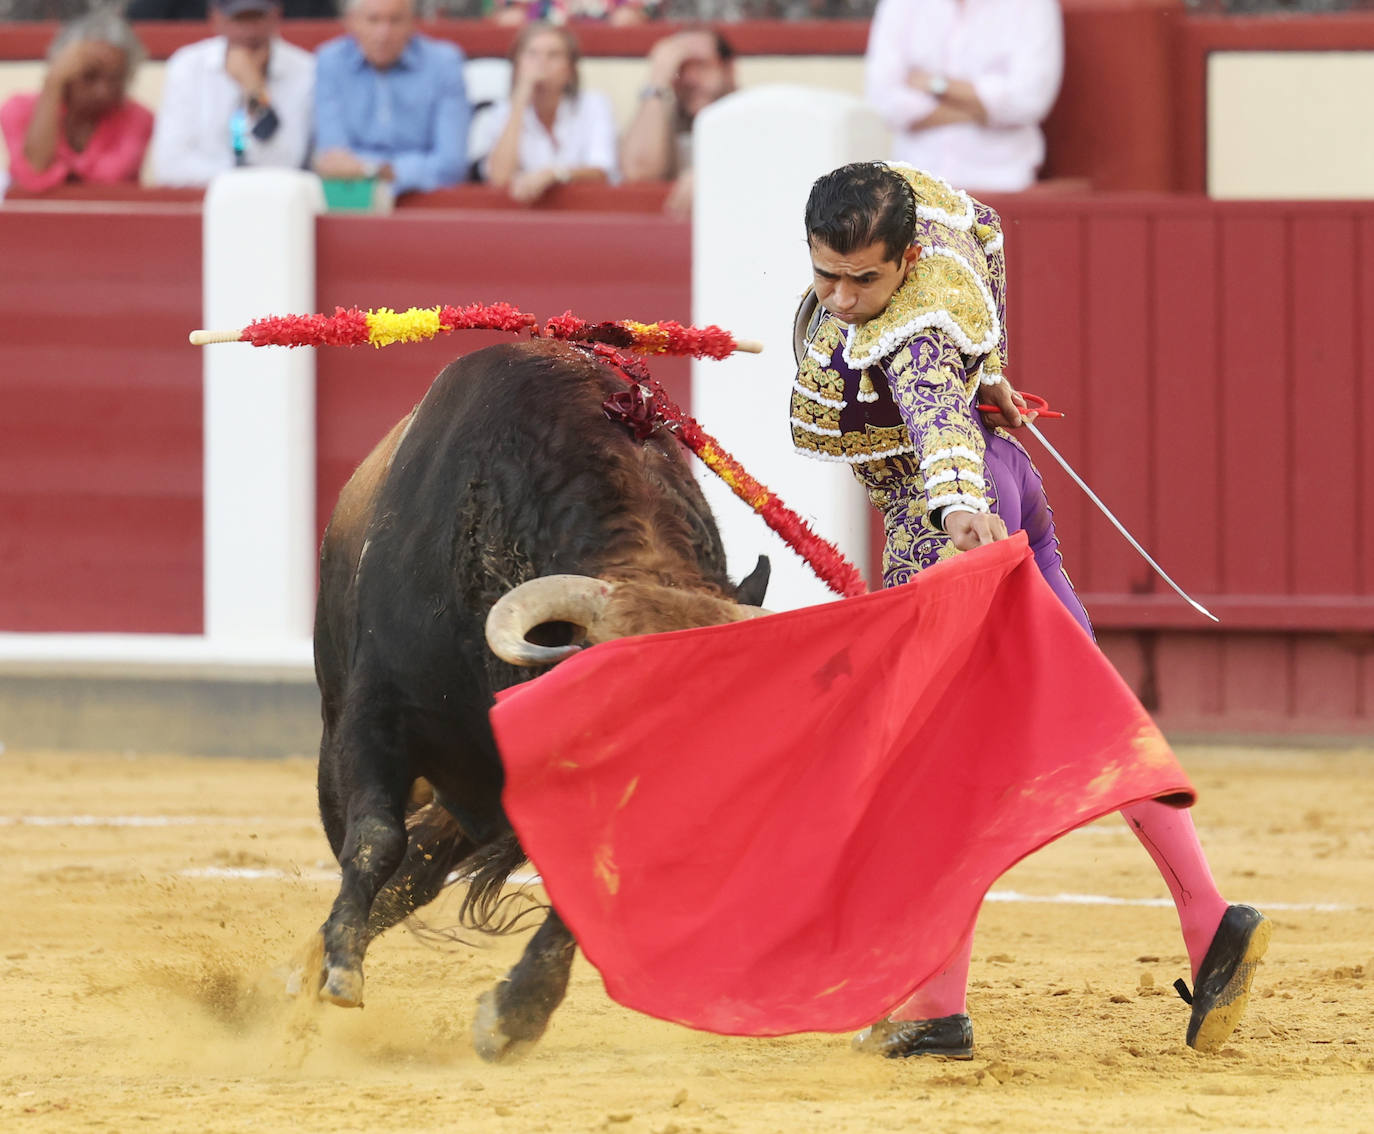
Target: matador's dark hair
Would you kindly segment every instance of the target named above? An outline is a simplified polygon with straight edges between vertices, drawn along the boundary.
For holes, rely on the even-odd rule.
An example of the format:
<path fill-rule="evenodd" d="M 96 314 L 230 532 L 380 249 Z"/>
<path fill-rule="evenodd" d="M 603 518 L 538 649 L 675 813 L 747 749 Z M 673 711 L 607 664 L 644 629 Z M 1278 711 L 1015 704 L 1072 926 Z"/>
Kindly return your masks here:
<path fill-rule="evenodd" d="M 861 162 L 843 166 L 817 179 L 812 187 L 805 211 L 805 226 L 808 239 L 813 239 L 841 255 L 847 255 L 879 241 L 883 243 L 887 258 L 898 261 L 914 238 L 916 221 L 916 201 L 912 189 L 900 172 L 881 162 Z"/>

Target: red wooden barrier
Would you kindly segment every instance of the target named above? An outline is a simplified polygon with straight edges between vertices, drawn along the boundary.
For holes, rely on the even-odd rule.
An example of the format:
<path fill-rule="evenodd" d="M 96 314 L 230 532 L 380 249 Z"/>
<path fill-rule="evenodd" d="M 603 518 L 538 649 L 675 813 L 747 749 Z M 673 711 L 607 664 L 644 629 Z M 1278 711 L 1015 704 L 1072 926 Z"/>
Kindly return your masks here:
<path fill-rule="evenodd" d="M 1169 728 L 1374 733 L 1374 464 L 1367 441 L 1374 427 L 1374 203 L 1215 203 L 1199 198 L 1024 195 L 995 201 L 1006 221 L 1011 303 L 1011 376 L 1069 413 L 1045 432 L 1180 583 L 1224 618 L 1220 632 L 1176 600 L 1029 439 L 1056 507 L 1067 562 L 1113 659 Z M 0 630 L 200 630 L 200 354 L 182 343 L 200 316 L 199 216 L 194 206 L 86 207 L 6 204 L 0 218 Z M 331 216 L 319 220 L 319 305 L 395 306 L 505 298 L 545 317 L 571 307 L 589 318 L 689 316 L 689 226 L 649 214 L 405 210 L 389 218 Z M 481 340 L 455 335 L 424 346 L 319 352 L 319 522 L 349 471 L 449 359 Z M 655 369 L 686 402 L 686 364 L 659 362 Z"/>
<path fill-rule="evenodd" d="M 1172 596 L 1049 459 L 1028 442 L 1054 501 L 1066 562 L 1100 632 L 1103 646 L 1153 710 L 1173 729 L 1287 732 L 1374 731 L 1374 465 L 1366 439 L 1374 433 L 1374 264 L 1374 204 L 1222 204 L 1187 198 L 1040 200 L 1027 197 L 999 201 L 1008 233 L 1011 376 L 1071 415 L 1043 426 L 1049 438 L 1180 583 L 1223 619 L 1220 633 Z"/>
<path fill-rule="evenodd" d="M 867 41 L 868 21 L 796 21 L 752 20 L 717 24 L 740 55 L 862 55 Z M 655 41 L 687 25 L 664 22 L 622 27 L 593 22 L 579 22 L 574 25 L 583 57 L 644 58 Z M 485 21 L 443 19 L 420 24 L 420 30 L 427 35 L 457 43 L 470 58 L 507 56 L 517 29 Z M 134 27 L 152 59 L 165 59 L 178 48 L 212 34 L 208 24 L 189 21 L 139 21 Z M 59 25 L 54 22 L 11 23 L 0 27 L 0 59 L 42 59 Z M 291 42 L 310 50 L 343 33 L 341 23 L 333 20 L 296 20 L 285 22 L 283 35 Z M 1070 5 L 1119 6 L 1120 0 L 1066 0 Z"/>
<path fill-rule="evenodd" d="M 1184 12 L 1176 0 L 1129 0 L 1113 3 L 1096 0 L 1064 0 L 1065 52 L 1063 81 L 1058 99 L 1044 125 L 1048 158 L 1040 176 L 1047 178 L 1086 178 L 1094 188 L 1106 190 L 1167 190 L 1173 187 L 1174 175 L 1171 130 L 1173 125 L 1172 30 Z"/>
<path fill-rule="evenodd" d="M 199 632 L 202 626 L 201 371 L 199 352 L 186 344 L 186 330 L 200 319 L 200 210 L 176 205 L 133 209 L 6 205 L 0 209 L 0 530 L 0 630 Z"/>
<path fill-rule="evenodd" d="M 1071 415 L 1042 428 L 1167 569 L 1204 601 L 1225 608 L 1228 625 L 1263 630 L 1305 625 L 1374 630 L 1374 580 L 1369 569 L 1374 509 L 1374 467 L 1362 456 L 1374 381 L 1374 345 L 1363 341 L 1374 266 L 1363 253 L 1374 246 L 1374 203 L 1220 203 L 1185 197 L 1037 199 L 1028 196 L 998 200 L 1008 232 L 1010 373 Z M 1058 510 L 1064 546 L 1080 591 L 1096 597 L 1102 625 L 1152 624 L 1186 628 L 1199 625 L 1185 605 L 1170 612 L 1149 596 L 1169 593 L 1046 458 L 1040 460 Z"/>
<path fill-rule="evenodd" d="M 672 182 L 640 182 L 611 185 L 588 182 L 578 182 L 553 186 L 531 206 L 517 202 L 505 191 L 485 184 L 466 184 L 429 192 L 403 194 L 394 205 L 400 209 L 502 209 L 520 212 L 537 211 L 662 214 Z M 6 191 L 5 200 L 16 201 L 123 203 L 140 204 L 175 202 L 199 205 L 205 194 L 204 188 L 182 187 L 147 187 L 131 183 L 110 183 L 72 182 L 35 193 L 12 185 Z M 1036 186 L 1036 191 L 1085 190 L 1086 184 L 1070 182 L 1048 182 Z"/>
<path fill-rule="evenodd" d="M 571 308 L 586 319 L 690 320 L 690 226 L 655 215 L 434 212 L 381 217 L 323 217 L 318 224 L 318 297 L 323 311 L 338 305 L 408 307 L 506 300 L 545 319 Z M 417 402 L 439 370 L 453 358 L 485 343 L 510 340 L 507 335 L 462 332 L 427 343 L 373 350 L 321 350 L 318 355 L 318 507 L 322 527 L 347 476 L 388 428 Z M 682 359 L 660 359 L 652 363 L 653 373 L 681 403 L 688 403 L 688 363 Z"/>

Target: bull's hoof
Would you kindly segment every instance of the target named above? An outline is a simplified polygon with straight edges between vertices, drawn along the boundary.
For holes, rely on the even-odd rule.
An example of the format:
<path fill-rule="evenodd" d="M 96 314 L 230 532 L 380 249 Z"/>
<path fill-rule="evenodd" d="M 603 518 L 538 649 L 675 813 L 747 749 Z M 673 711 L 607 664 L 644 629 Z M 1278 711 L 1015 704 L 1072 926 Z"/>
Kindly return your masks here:
<path fill-rule="evenodd" d="M 504 1032 L 497 1002 L 496 990 L 491 989 L 481 995 L 473 1026 L 473 1045 L 480 1057 L 487 1062 L 509 1062 L 519 1059 L 533 1047 L 536 1041 L 514 1039 Z"/>
<path fill-rule="evenodd" d="M 320 999 L 341 1007 L 359 1008 L 363 1007 L 363 975 L 360 970 L 337 967 L 330 967 L 318 995 Z"/>
<path fill-rule="evenodd" d="M 293 999 L 315 999 L 319 993 L 324 980 L 324 944 L 322 931 L 317 931 L 311 936 L 297 953 L 287 963 L 273 970 L 273 974 L 281 978 L 286 997 Z"/>

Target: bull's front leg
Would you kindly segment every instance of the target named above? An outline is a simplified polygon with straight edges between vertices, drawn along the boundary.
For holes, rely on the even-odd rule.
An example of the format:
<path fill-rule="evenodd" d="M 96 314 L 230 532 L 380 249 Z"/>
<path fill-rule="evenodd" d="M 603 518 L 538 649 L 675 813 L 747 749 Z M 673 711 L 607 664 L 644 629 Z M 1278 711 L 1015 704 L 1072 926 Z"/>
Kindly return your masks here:
<path fill-rule="evenodd" d="M 481 996 L 473 1030 L 474 1047 L 483 1059 L 494 1062 L 517 1057 L 529 1049 L 545 1032 L 552 1014 L 565 997 L 576 941 L 555 911 L 551 912 L 530 941 L 520 959 L 503 980 Z"/>
<path fill-rule="evenodd" d="M 446 884 L 448 876 L 455 866 L 477 848 L 465 837 L 458 823 L 439 802 L 432 800 L 407 816 L 408 841 L 404 858 L 390 879 L 373 901 L 368 923 L 368 937 L 373 939 L 437 897 Z"/>
<path fill-rule="evenodd" d="M 328 920 L 280 970 L 287 995 L 293 997 L 305 995 L 348 1007 L 362 1006 L 362 965 L 365 951 L 370 942 L 429 902 L 441 892 L 453 867 L 475 849 L 447 815 L 434 815 L 440 805 L 430 804 L 409 824 L 410 836 L 402 861 L 371 903 L 364 934 L 358 931 L 358 912 L 366 905 L 366 888 L 355 883 L 342 889 Z"/>
<path fill-rule="evenodd" d="M 371 937 L 369 919 L 375 899 L 403 861 L 407 846 L 404 808 L 412 781 L 397 736 L 400 731 L 393 720 L 379 721 L 375 716 L 350 706 L 336 735 L 322 745 L 320 771 L 321 812 L 342 873 L 338 895 L 320 933 L 323 957 L 315 983 L 320 998 L 341 1006 L 360 1007 L 363 1001 L 363 960 Z"/>
<path fill-rule="evenodd" d="M 406 833 L 400 817 L 379 808 L 350 822 L 341 860 L 342 877 L 340 890 L 328 918 L 321 929 L 324 949 L 324 970 L 320 997 L 340 1006 L 361 1007 L 363 1000 L 363 959 L 372 936 L 367 927 L 375 897 L 402 861 L 406 846 Z"/>

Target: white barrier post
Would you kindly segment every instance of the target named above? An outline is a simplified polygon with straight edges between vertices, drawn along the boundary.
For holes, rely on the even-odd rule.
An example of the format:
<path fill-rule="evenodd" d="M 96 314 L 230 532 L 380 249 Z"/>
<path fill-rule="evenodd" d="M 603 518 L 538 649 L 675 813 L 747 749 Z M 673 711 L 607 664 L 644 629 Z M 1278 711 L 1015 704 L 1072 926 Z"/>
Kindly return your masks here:
<path fill-rule="evenodd" d="M 693 320 L 697 325 L 714 323 L 765 344 L 762 356 L 736 355 L 724 362 L 696 361 L 692 371 L 692 413 L 751 473 L 866 572 L 870 507 L 847 465 L 805 459 L 792 450 L 788 420 L 789 393 L 794 373 L 791 339 L 794 311 L 812 276 L 803 231 L 804 208 L 811 184 L 819 175 L 851 161 L 882 159 L 888 152 L 889 132 L 876 113 L 855 96 L 798 86 L 771 86 L 747 90 L 718 101 L 701 113 L 694 127 Z M 701 478 L 729 553 L 732 577 L 748 572 L 760 551 L 771 555 L 772 580 L 766 602 L 770 609 L 791 609 L 836 597 L 785 544 L 708 471 Z"/>
<path fill-rule="evenodd" d="M 207 640 L 297 643 L 311 635 L 315 577 L 315 361 L 313 349 L 259 349 L 242 342 L 204 347 L 204 630 Z M 315 216 L 325 207 L 320 182 L 314 175 L 298 171 L 247 169 L 221 175 L 212 183 L 205 198 L 203 228 L 204 327 L 234 330 L 263 315 L 313 312 L 315 305 Z"/>

